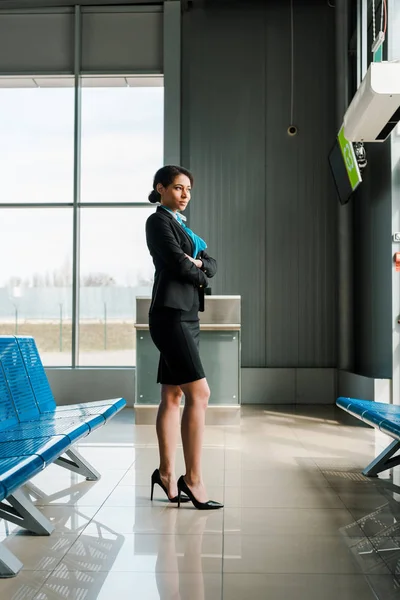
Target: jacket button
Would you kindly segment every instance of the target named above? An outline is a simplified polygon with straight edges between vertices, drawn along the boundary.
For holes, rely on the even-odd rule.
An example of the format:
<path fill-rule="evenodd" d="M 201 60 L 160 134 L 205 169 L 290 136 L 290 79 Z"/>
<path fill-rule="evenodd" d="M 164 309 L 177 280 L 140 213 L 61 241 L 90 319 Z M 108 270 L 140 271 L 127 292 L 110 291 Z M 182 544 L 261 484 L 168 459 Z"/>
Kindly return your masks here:
<path fill-rule="evenodd" d="M 202 285 L 198 286 L 201 288 L 204 286 Z"/>

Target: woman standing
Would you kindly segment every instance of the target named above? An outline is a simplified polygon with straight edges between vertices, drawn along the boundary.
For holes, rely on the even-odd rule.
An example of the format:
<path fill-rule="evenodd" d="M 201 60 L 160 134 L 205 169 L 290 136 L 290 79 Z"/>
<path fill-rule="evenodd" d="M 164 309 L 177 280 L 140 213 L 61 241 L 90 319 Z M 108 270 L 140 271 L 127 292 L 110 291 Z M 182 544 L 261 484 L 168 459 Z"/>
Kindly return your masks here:
<path fill-rule="evenodd" d="M 156 172 L 149 201 L 161 204 L 146 222 L 146 234 L 147 244 L 155 266 L 155 276 L 149 315 L 150 334 L 160 353 L 160 358 L 157 381 L 161 384 L 161 401 L 158 412 L 156 425 L 160 457 L 160 466 L 152 475 L 152 496 L 155 482 L 160 485 L 171 502 L 192 501 L 196 508 L 204 510 L 222 508 L 222 504 L 209 500 L 202 478 L 201 457 L 206 410 L 210 392 L 199 355 L 199 324 L 198 311 L 204 311 L 204 292 L 208 279 L 216 274 L 216 261 L 205 252 L 207 243 L 186 227 L 179 212 L 185 210 L 190 200 L 193 178 L 190 172 L 179 166 L 165 166 Z M 185 401 L 181 424 L 181 432 L 186 470 L 186 474 L 176 482 L 175 471 L 175 458 L 179 428 L 180 403 L 184 393 Z"/>

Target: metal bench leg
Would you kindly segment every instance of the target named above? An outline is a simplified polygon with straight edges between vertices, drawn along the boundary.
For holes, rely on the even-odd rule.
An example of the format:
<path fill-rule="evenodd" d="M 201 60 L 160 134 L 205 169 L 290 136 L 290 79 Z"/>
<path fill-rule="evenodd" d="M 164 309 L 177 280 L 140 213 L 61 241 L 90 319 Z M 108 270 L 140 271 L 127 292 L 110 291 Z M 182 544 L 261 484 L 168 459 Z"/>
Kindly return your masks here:
<path fill-rule="evenodd" d="M 0 501 L 0 517 L 30 531 L 39 535 L 50 535 L 55 528 L 52 524 L 35 506 L 31 501 L 27 494 L 20 488 L 12 494 L 6 499 L 9 504 Z"/>
<path fill-rule="evenodd" d="M 394 440 L 387 448 L 364 469 L 363 475 L 370 477 L 376 477 L 379 473 L 396 466 L 400 464 L 400 456 L 393 456 L 400 448 L 400 441 Z"/>
<path fill-rule="evenodd" d="M 7 578 L 16 576 L 21 569 L 23 565 L 6 547 L 0 544 L 0 578 Z"/>
<path fill-rule="evenodd" d="M 69 456 L 71 460 L 69 460 L 63 457 L 60 457 L 54 461 L 54 464 L 64 467 L 85 477 L 86 477 L 86 480 L 93 481 L 99 480 L 101 476 L 99 472 L 93 467 L 90 464 L 86 459 L 75 450 L 69 449 L 64 453 Z"/>

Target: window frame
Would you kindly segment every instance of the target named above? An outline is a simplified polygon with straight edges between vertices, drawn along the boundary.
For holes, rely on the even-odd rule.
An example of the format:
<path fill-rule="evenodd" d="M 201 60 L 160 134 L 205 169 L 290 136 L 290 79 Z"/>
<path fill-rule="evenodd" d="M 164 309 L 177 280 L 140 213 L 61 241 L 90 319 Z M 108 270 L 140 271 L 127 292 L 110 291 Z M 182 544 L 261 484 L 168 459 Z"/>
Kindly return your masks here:
<path fill-rule="evenodd" d="M 80 265 L 81 257 L 80 248 L 81 228 L 80 224 L 81 210 L 98 208 L 111 209 L 137 209 L 144 208 L 149 209 L 149 202 L 82 202 L 80 198 L 81 190 L 82 104 L 82 89 L 95 86 L 85 85 L 86 80 L 92 79 L 102 83 L 101 87 L 107 87 L 106 83 L 116 79 L 124 80 L 127 85 L 130 79 L 131 87 L 163 87 L 164 79 L 163 75 L 143 75 L 127 74 L 122 77 L 121 75 L 97 74 L 94 76 L 76 76 L 74 84 L 74 131 L 73 150 L 74 156 L 73 179 L 73 198 L 71 202 L 36 202 L 0 203 L 0 210 L 5 209 L 26 210 L 71 208 L 72 212 L 73 223 L 72 230 L 72 343 L 70 366 L 66 367 L 61 364 L 45 367 L 51 369 L 70 368 L 98 368 L 102 369 L 123 368 L 134 369 L 136 365 L 121 365 L 117 367 L 105 365 L 85 365 L 80 367 L 79 362 L 80 345 L 79 340 L 80 302 Z M 31 82 L 34 76 L 17 78 L 19 82 L 26 78 L 27 83 L 26 88 L 32 87 Z M 48 76 L 49 81 L 56 81 L 55 76 Z M 71 79 L 71 76 L 65 76 L 65 79 Z M 151 85 L 143 85 L 148 81 Z M 0 77 L 0 92 L 2 86 Z M 62 77 L 58 76 L 58 82 Z M 19 89 L 24 86 L 18 85 Z"/>

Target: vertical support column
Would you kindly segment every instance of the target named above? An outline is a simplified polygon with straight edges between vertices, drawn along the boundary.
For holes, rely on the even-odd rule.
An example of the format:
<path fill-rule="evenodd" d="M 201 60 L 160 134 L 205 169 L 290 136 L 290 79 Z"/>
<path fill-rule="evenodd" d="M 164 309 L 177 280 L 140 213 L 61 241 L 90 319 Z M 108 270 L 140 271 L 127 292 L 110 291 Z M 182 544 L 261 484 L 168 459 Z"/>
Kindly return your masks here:
<path fill-rule="evenodd" d="M 361 55 L 362 39 L 361 41 L 362 29 L 361 25 L 362 23 L 362 5 L 361 0 L 357 0 L 357 88 L 359 87 L 361 80 Z"/>
<path fill-rule="evenodd" d="M 81 64 L 81 11 L 80 6 L 75 6 L 75 16 L 74 31 L 75 35 L 74 54 L 75 95 L 74 102 L 74 194 L 73 203 L 74 201 L 73 213 L 73 270 L 72 293 L 72 369 L 78 365 L 79 340 L 79 314 L 80 272 L 80 208 L 81 158 L 81 82 L 80 78 Z"/>
<path fill-rule="evenodd" d="M 353 202 L 343 206 L 338 203 L 338 331 L 338 369 L 352 371 L 354 367 L 354 343 L 353 320 Z M 345 112 L 348 106 L 348 65 L 349 11 L 348 0 L 336 0 L 336 88 L 337 122 L 338 131 L 342 124 Z"/>
<path fill-rule="evenodd" d="M 174 164 L 179 165 L 181 160 L 181 4 L 180 0 L 168 0 L 164 2 L 164 164 Z"/>
<path fill-rule="evenodd" d="M 392 268 L 392 362 L 392 400 L 393 404 L 400 405 L 400 326 L 398 322 L 400 315 L 400 273 L 396 272 L 394 266 Z M 392 233 L 400 231 L 400 172 L 399 168 L 400 160 L 400 130 L 398 125 L 391 136 L 391 161 L 392 179 L 391 183 L 392 215 Z M 400 22 L 400 6 L 398 0 L 388 0 L 388 25 L 387 34 L 388 54 L 388 60 L 397 60 L 400 55 L 400 38 L 399 34 Z M 400 250 L 399 244 L 392 243 L 392 255 Z"/>
<path fill-rule="evenodd" d="M 367 71 L 368 67 L 368 0 L 361 0 L 361 62 L 361 80 L 363 79 Z"/>

